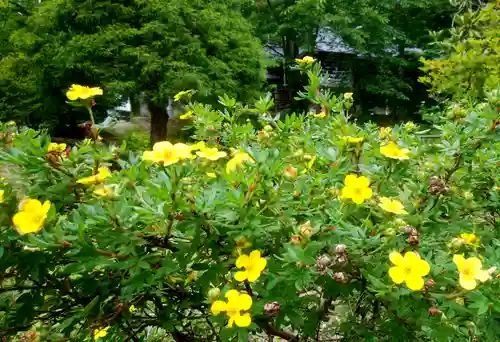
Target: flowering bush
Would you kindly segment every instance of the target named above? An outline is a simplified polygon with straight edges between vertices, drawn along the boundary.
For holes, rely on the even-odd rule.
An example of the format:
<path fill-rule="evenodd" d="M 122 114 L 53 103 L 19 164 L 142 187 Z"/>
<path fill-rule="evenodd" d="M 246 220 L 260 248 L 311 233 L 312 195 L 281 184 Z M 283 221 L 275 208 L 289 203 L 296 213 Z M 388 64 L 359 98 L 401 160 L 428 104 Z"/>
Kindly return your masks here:
<path fill-rule="evenodd" d="M 360 127 L 348 117 L 356 94 L 336 96 L 320 88 L 321 65 L 309 59 L 297 65 L 311 80 L 299 97 L 323 107 L 321 112 L 281 118 L 268 114 L 273 102 L 265 97 L 249 108 L 228 97 L 218 99 L 224 110 L 216 110 L 200 103 L 189 103 L 188 110 L 195 141 L 183 143 L 160 142 L 140 154 L 93 139 L 71 147 L 53 145 L 46 133 L 29 130 L 15 134 L 10 125 L 1 125 L 0 156 L 2 177 L 0 223 L 0 335 L 20 340 L 183 341 L 248 341 L 248 335 L 273 336 L 292 341 L 361 340 L 433 341 L 466 340 L 496 341 L 500 335 L 500 304 L 496 266 L 500 257 L 499 224 L 500 148 L 495 122 L 498 118 L 497 106 L 487 101 L 463 109 L 468 115 L 436 124 L 442 138 L 430 141 L 419 127 L 411 123 L 381 129 L 370 123 Z"/>

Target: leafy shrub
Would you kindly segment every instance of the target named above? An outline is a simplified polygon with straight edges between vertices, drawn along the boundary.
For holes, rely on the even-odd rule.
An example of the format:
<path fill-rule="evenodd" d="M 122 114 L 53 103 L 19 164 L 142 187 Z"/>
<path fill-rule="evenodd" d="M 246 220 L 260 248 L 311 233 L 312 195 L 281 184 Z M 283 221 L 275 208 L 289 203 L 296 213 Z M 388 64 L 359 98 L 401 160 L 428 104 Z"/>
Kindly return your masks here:
<path fill-rule="evenodd" d="M 2 132 L 0 159 L 6 175 L 0 214 L 1 240 L 0 335 L 25 340 L 187 341 L 248 340 L 248 335 L 267 334 L 287 340 L 403 341 L 498 340 L 500 312 L 496 264 L 499 259 L 499 150 L 496 104 L 490 101 L 463 110 L 466 116 L 445 118 L 436 127 L 442 139 L 424 140 L 425 132 L 412 123 L 380 129 L 369 123 L 361 127 L 348 120 L 353 94 L 336 96 L 319 88 L 320 65 L 299 60 L 299 65 L 312 81 L 299 96 L 323 107 L 322 112 L 288 116 L 282 120 L 269 114 L 273 102 L 266 97 L 249 108 L 228 97 L 218 99 L 225 109 L 219 111 L 199 103 L 190 103 L 189 114 L 197 144 L 160 142 L 150 150 L 137 153 L 96 142 L 81 143 L 67 153 L 42 132 L 26 131 L 9 138 Z M 238 119 L 250 113 L 258 116 L 258 126 Z"/>
<path fill-rule="evenodd" d="M 427 74 L 419 79 L 424 83 L 430 86 L 432 93 L 455 97 L 459 99 L 465 96 L 482 99 L 486 93 L 496 89 L 500 82 L 500 0 L 492 2 L 477 12 L 469 11 L 456 18 L 455 27 L 448 31 L 449 37 L 445 39 L 442 38 L 445 32 L 441 32 L 436 35 L 438 46 L 441 50 L 442 57 L 434 60 L 423 60 L 424 64 L 422 68 Z"/>

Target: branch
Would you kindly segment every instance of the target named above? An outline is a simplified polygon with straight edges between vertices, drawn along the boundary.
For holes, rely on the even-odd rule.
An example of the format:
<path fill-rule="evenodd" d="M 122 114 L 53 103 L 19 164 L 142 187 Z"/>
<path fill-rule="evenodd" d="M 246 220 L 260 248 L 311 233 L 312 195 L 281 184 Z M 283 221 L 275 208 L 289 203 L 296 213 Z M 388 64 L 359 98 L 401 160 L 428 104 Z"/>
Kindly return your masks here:
<path fill-rule="evenodd" d="M 265 324 L 267 325 L 262 326 L 262 327 L 268 335 L 275 336 L 279 337 L 288 341 L 298 341 L 298 337 L 294 335 L 291 333 L 281 330 L 269 323 Z"/>

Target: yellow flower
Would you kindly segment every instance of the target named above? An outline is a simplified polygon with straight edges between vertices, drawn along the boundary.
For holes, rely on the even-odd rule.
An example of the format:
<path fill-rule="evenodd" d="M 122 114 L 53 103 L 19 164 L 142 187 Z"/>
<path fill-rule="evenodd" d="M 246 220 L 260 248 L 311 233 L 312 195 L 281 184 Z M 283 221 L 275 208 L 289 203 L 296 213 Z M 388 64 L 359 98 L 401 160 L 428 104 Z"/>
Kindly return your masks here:
<path fill-rule="evenodd" d="M 181 161 L 182 160 L 189 159 L 193 159 L 194 157 L 192 154 L 192 146 L 190 146 L 186 144 L 181 143 L 177 143 L 173 145 L 173 147 L 176 152 L 175 152 Z"/>
<path fill-rule="evenodd" d="M 110 327 L 108 325 L 107 327 L 96 329 L 94 331 L 94 340 L 96 340 L 100 338 L 105 337 L 107 334 L 107 332 Z"/>
<path fill-rule="evenodd" d="M 345 136 L 341 138 L 344 142 L 353 143 L 359 143 L 363 141 L 365 139 L 362 137 L 355 137 L 349 136 Z"/>
<path fill-rule="evenodd" d="M 310 160 L 306 163 L 305 168 L 306 169 L 302 170 L 302 174 L 306 174 L 307 172 L 311 170 L 317 158 L 317 156 L 315 155 L 311 155 L 308 154 L 304 155 L 304 157 L 307 161 L 308 158 Z"/>
<path fill-rule="evenodd" d="M 474 247 L 479 247 L 480 239 L 480 238 L 473 233 L 463 233 L 459 235 L 461 236 L 460 237 L 465 243 Z"/>
<path fill-rule="evenodd" d="M 372 197 L 373 193 L 372 189 L 369 186 L 369 179 L 364 176 L 357 177 L 359 176 L 352 174 L 345 177 L 344 186 L 342 190 L 341 195 L 343 198 L 352 199 L 354 203 L 359 204 Z"/>
<path fill-rule="evenodd" d="M 394 283 L 399 284 L 406 282 L 407 287 L 411 290 L 416 291 L 421 290 L 424 286 L 424 282 L 423 277 L 427 275 L 430 271 L 430 266 L 428 262 L 420 258 L 420 256 L 414 252 L 410 251 L 404 254 L 404 256 L 397 252 L 390 253 L 389 258 L 391 262 L 395 265 L 389 269 L 389 275 Z"/>
<path fill-rule="evenodd" d="M 226 173 L 229 173 L 228 174 L 232 172 L 238 167 L 246 162 L 250 163 L 254 163 L 254 161 L 248 153 L 239 151 L 234 154 L 232 159 L 229 160 L 226 166 Z"/>
<path fill-rule="evenodd" d="M 191 155 L 192 147 L 185 144 L 179 143 L 174 145 L 167 141 L 163 141 L 155 143 L 152 151 L 145 151 L 143 154 L 143 160 L 152 161 L 156 163 L 160 163 L 166 166 L 174 164 L 182 160 L 192 158 L 192 153 Z"/>
<path fill-rule="evenodd" d="M 96 195 L 103 197 L 107 197 L 107 198 L 115 196 L 114 187 L 110 186 L 106 186 L 102 185 L 103 186 L 98 186 L 94 191 L 93 193 Z"/>
<path fill-rule="evenodd" d="M 490 275 L 488 271 L 482 269 L 482 264 L 479 258 L 475 257 L 471 257 L 466 260 L 463 255 L 459 255 L 455 254 L 453 257 L 453 261 L 456 265 L 458 269 L 459 273 L 459 283 L 461 287 L 467 290 L 473 290 L 477 285 L 477 279 L 481 282 L 485 282 L 490 279 Z"/>
<path fill-rule="evenodd" d="M 111 174 L 110 170 L 106 167 L 100 167 L 97 174 L 92 176 L 82 178 L 76 181 L 78 183 L 86 185 L 102 183 L 105 179 L 111 176 Z"/>
<path fill-rule="evenodd" d="M 103 92 L 101 88 L 97 87 L 90 88 L 90 87 L 73 84 L 67 92 L 66 94 L 67 98 L 71 101 L 75 101 L 76 100 L 81 99 L 85 100 L 98 95 L 103 95 Z"/>
<path fill-rule="evenodd" d="M 4 195 L 5 191 L 4 190 L 0 190 L 0 203 L 3 203 L 4 201 Z"/>
<path fill-rule="evenodd" d="M 260 276 L 262 272 L 265 268 L 267 264 L 266 259 L 262 258 L 259 250 L 254 250 L 248 255 L 243 254 L 238 257 L 236 261 L 236 268 L 244 268 L 244 271 L 239 271 L 235 273 L 234 277 L 237 281 L 241 282 L 247 280 L 250 282 L 255 282 Z"/>
<path fill-rule="evenodd" d="M 216 148 L 208 148 L 206 147 L 195 153 L 200 157 L 213 161 L 215 161 L 221 158 L 227 157 L 227 153 L 222 151 L 218 151 L 218 149 Z"/>
<path fill-rule="evenodd" d="M 381 127 L 379 131 L 379 136 L 381 139 L 385 139 L 387 137 L 392 134 L 392 128 L 390 127 Z"/>
<path fill-rule="evenodd" d="M 416 127 L 416 125 L 411 121 L 404 123 L 404 126 L 403 126 L 406 131 L 411 131 L 415 129 Z"/>
<path fill-rule="evenodd" d="M 353 98 L 353 93 L 351 92 L 348 92 L 344 93 L 344 99 L 348 100 L 352 100 Z"/>
<path fill-rule="evenodd" d="M 192 117 L 193 116 L 193 112 L 191 111 L 189 111 L 184 114 L 179 116 L 179 119 L 184 120 L 186 120 Z"/>
<path fill-rule="evenodd" d="M 321 119 L 326 117 L 327 116 L 325 111 L 321 111 L 321 112 L 317 114 L 313 114 L 314 117 L 319 118 Z"/>
<path fill-rule="evenodd" d="M 174 101 L 176 102 L 180 100 L 184 97 L 190 99 L 193 94 L 194 94 L 194 90 L 189 90 L 185 91 L 181 91 L 177 93 L 174 97 Z"/>
<path fill-rule="evenodd" d="M 214 173 L 209 172 L 205 174 L 210 178 L 216 178 L 217 177 L 215 173 Z"/>
<path fill-rule="evenodd" d="M 200 142 L 195 143 L 197 144 L 191 145 L 191 150 L 194 151 L 201 150 L 205 148 L 206 146 L 205 142 L 203 141 L 198 141 Z"/>
<path fill-rule="evenodd" d="M 404 208 L 403 204 L 399 201 L 394 199 L 392 199 L 385 197 L 381 197 L 379 198 L 380 202 L 379 205 L 383 210 L 396 214 L 400 214 L 405 215 L 409 213 L 404 209 Z"/>
<path fill-rule="evenodd" d="M 51 142 L 48 147 L 48 152 L 64 152 L 66 149 L 67 145 L 64 143 L 59 144 L 57 143 L 53 143 Z"/>
<path fill-rule="evenodd" d="M 409 159 L 408 153 L 408 149 L 404 148 L 400 148 L 396 143 L 392 142 L 388 144 L 380 147 L 380 152 L 385 156 L 394 159 L 404 160 Z"/>
<path fill-rule="evenodd" d="M 213 315 L 217 315 L 222 312 L 226 312 L 226 314 L 229 318 L 228 323 L 228 327 L 232 328 L 235 323 L 239 327 L 248 327 L 251 323 L 251 316 L 247 311 L 251 308 L 252 304 L 252 298 L 248 294 L 244 293 L 240 293 L 236 290 L 229 290 L 225 295 L 227 302 L 222 301 L 218 300 L 213 302 L 211 308 Z"/>
<path fill-rule="evenodd" d="M 135 313 L 136 309 L 135 305 L 132 304 L 129 308 L 129 312 L 133 313 L 134 311 Z"/>
<path fill-rule="evenodd" d="M 316 59 L 310 56 L 306 56 L 301 59 L 296 59 L 296 61 L 297 63 L 302 65 L 303 64 L 309 65 L 314 63 L 316 60 Z"/>
<path fill-rule="evenodd" d="M 19 234 L 23 235 L 31 233 L 35 233 L 41 230 L 47 217 L 49 211 L 51 206 L 51 202 L 47 200 L 42 204 L 39 200 L 33 199 L 26 199 L 21 202 L 19 206 L 19 211 L 14 215 L 13 219 L 13 223 L 17 230 Z"/>

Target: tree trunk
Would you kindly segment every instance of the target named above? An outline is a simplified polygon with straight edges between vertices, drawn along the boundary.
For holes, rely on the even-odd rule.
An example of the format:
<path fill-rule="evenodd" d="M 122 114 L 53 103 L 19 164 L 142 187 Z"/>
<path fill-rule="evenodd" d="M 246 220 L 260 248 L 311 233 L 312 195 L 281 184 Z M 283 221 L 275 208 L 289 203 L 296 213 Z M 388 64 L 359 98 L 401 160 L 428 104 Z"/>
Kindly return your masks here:
<path fill-rule="evenodd" d="M 150 112 L 151 120 L 151 125 L 150 134 L 151 144 L 155 144 L 156 142 L 163 141 L 167 139 L 167 126 L 169 118 L 166 108 L 162 105 L 158 105 L 148 101 L 148 108 Z"/>
<path fill-rule="evenodd" d="M 140 95 L 137 95 L 135 94 L 130 96 L 131 112 L 131 117 L 137 117 L 141 116 L 141 106 Z"/>

